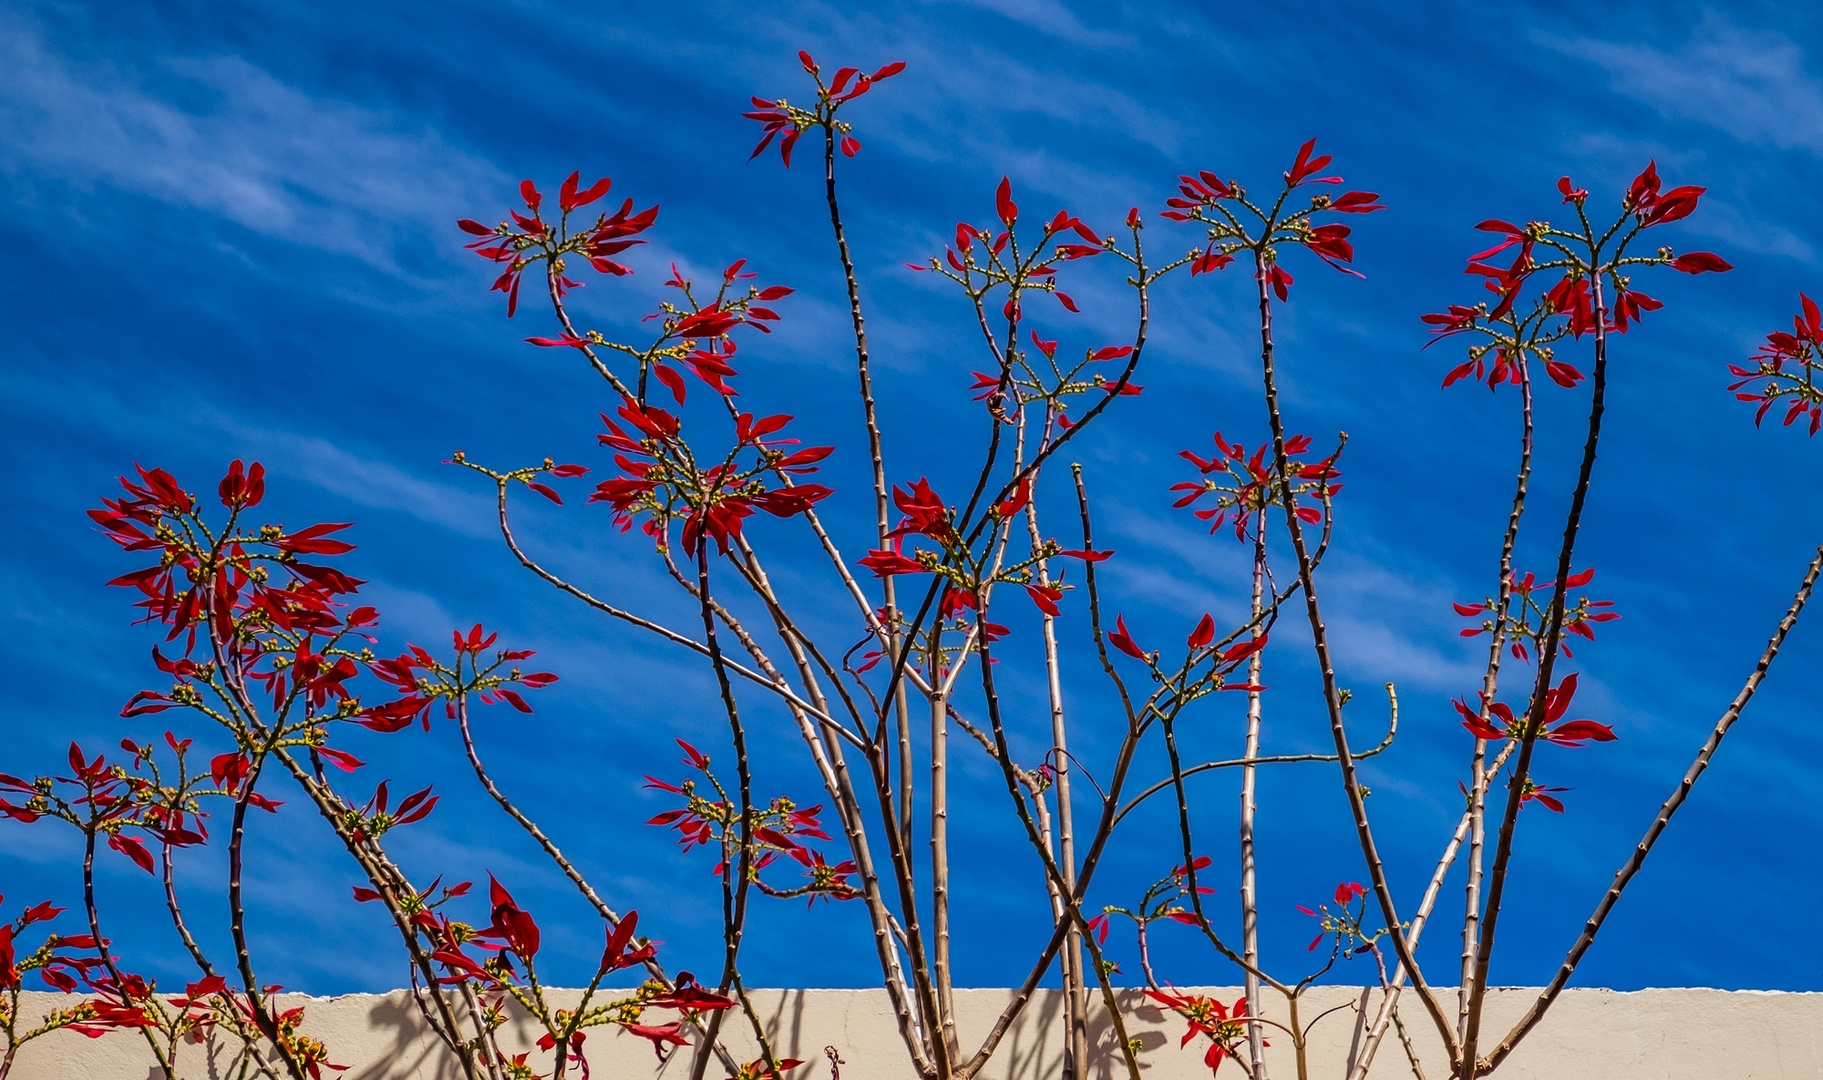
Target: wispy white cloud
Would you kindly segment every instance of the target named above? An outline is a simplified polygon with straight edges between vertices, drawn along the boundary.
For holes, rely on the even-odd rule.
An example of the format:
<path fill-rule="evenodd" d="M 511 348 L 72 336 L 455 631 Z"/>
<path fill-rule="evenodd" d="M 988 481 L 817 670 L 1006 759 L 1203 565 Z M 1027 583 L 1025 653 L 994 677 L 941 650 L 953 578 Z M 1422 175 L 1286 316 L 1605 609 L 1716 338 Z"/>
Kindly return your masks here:
<path fill-rule="evenodd" d="M 1776 217 L 1753 216 L 1732 205 L 1711 199 L 1703 207 L 1704 213 L 1687 220 L 1683 227 L 1691 233 L 1717 240 L 1731 250 L 1783 256 L 1809 262 L 1814 256 L 1814 247 L 1796 232 L 1782 225 Z"/>
<path fill-rule="evenodd" d="M 364 457 L 323 438 L 239 423 L 225 416 L 215 416 L 212 424 L 256 453 L 284 462 L 284 468 L 326 491 L 362 506 L 403 512 L 466 536 L 479 537 L 493 534 L 493 503 L 487 495 L 425 480 L 397 467 Z"/>
<path fill-rule="evenodd" d="M 188 431 L 201 436 L 207 446 L 230 446 L 228 453 L 257 457 L 272 463 L 279 475 L 298 479 L 360 506 L 401 512 L 468 537 L 494 536 L 495 508 L 489 491 L 434 482 L 377 459 L 374 446 L 335 442 L 320 436 L 240 421 L 216 409 L 188 406 Z M 101 381 L 53 378 L 10 371 L 0 385 L 17 402 L 28 402 L 36 416 L 55 415 L 69 422 L 105 420 L 106 431 L 125 440 L 142 442 L 169 437 L 171 430 L 166 418 L 183 410 L 161 395 L 156 399 L 169 410 L 148 409 L 144 400 L 129 403 Z"/>
<path fill-rule="evenodd" d="M 29 22 L 0 18 L 0 145 L 12 173 L 47 173 L 79 192 L 106 187 L 212 213 L 256 233 L 359 259 L 388 273 L 402 273 L 395 254 L 401 242 L 432 228 L 445 232 L 449 221 L 508 180 L 495 166 L 451 146 L 434 130 L 353 103 L 305 94 L 238 56 L 164 57 L 137 70 L 58 54 Z"/>
<path fill-rule="evenodd" d="M 1013 21 L 1066 41 L 1094 47 L 1127 46 L 1133 44 L 1131 37 L 1085 26 L 1079 16 L 1058 0 L 959 0 L 963 5 L 976 7 L 991 11 Z"/>
<path fill-rule="evenodd" d="M 1327 620 L 1339 667 L 1379 680 L 1391 680 L 1409 688 L 1454 693 L 1474 683 L 1480 675 L 1480 664 L 1459 654 L 1453 658 L 1439 643 L 1454 641 L 1459 626 L 1450 623 L 1447 614 L 1452 594 L 1448 580 L 1402 567 L 1385 556 L 1338 552 L 1324 571 L 1328 601 Z"/>
<path fill-rule="evenodd" d="M 1402 689 L 1455 693 L 1477 681 L 1479 663 L 1447 647 L 1458 639 L 1447 614 L 1453 586 L 1446 580 L 1380 557 L 1380 562 L 1354 552 L 1335 552 L 1321 577 L 1329 635 L 1340 668 L 1356 680 L 1395 681 Z M 1104 572 L 1119 583 L 1123 594 L 1188 617 L 1205 610 L 1230 613 L 1244 610 L 1250 563 L 1247 546 L 1233 542 L 1226 530 L 1213 538 L 1173 517 L 1146 513 L 1118 503 L 1104 508 L 1103 516 L 1122 545 L 1136 545 L 1165 557 L 1112 562 Z M 1301 636 L 1301 615 L 1284 628 Z"/>
<path fill-rule="evenodd" d="M 1095 167 L 1075 165 L 1034 145 L 1029 125 L 1034 117 L 1065 124 L 1100 137 L 1117 136 L 1170 157 L 1179 150 L 1185 136 L 1181 125 L 1166 113 L 1145 104 L 1117 85 L 1079 73 L 1065 79 L 1056 71 L 1026 62 L 1009 52 L 973 44 L 959 56 L 922 45 L 908 44 L 906 54 L 926 76 L 947 89 L 946 94 L 894 104 L 905 124 L 901 135 L 890 137 L 896 151 L 914 159 L 937 162 L 980 162 L 1013 173 L 1016 182 L 1078 199 L 1100 196 L 1122 201 L 1129 196 L 1105 194 L 1111 190 L 1131 191 L 1121 180 L 1133 172 L 1133 162 L 1114 161 Z M 975 105 L 989 96 L 1002 104 L 997 116 L 984 116 Z"/>
<path fill-rule="evenodd" d="M 1607 72 L 1615 90 L 1658 109 L 1664 116 L 1706 123 L 1744 142 L 1823 153 L 1823 82 L 1803 48 L 1785 35 L 1739 29 L 1722 16 L 1710 12 L 1683 45 L 1669 50 L 1638 42 L 1621 43 L 1536 33 L 1533 40 L 1546 48 L 1593 63 Z"/>
<path fill-rule="evenodd" d="M 792 5 L 770 18 L 739 11 L 749 39 L 777 41 L 779 50 L 798 48 L 804 25 L 817 25 L 820 39 L 810 47 L 818 60 L 831 65 L 869 58 L 902 60 L 925 93 L 894 92 L 872 100 L 857 118 L 863 143 L 884 142 L 914 161 L 981 164 L 1003 172 L 1010 155 L 1023 153 L 1032 163 L 1061 168 L 1061 162 L 1033 152 L 1033 118 L 1066 123 L 1079 132 L 1127 139 L 1165 154 L 1177 152 L 1186 130 L 1177 117 L 1134 94 L 1122 67 L 1097 64 L 1064 68 L 1055 48 L 1023 34 L 958 36 L 954 31 L 957 21 L 979 22 L 958 7 L 986 9 L 1060 40 L 1130 59 L 1141 51 L 1132 37 L 1090 25 L 1057 0 L 965 0 L 883 12 L 860 6 L 810 2 Z M 751 48 L 734 48 L 710 38 L 698 38 L 685 49 L 698 66 L 734 93 L 801 95 L 800 72 L 779 72 L 772 64 L 756 65 Z M 608 34 L 623 47 L 677 52 L 679 42 L 648 27 L 618 26 Z M 1079 197 L 1087 170 L 1061 180 L 1039 170 L 1014 180 Z M 574 23 L 578 33 L 602 33 L 586 15 Z M 990 112 L 979 107 L 988 99 L 997 104 Z"/>
<path fill-rule="evenodd" d="M 1813 257 L 1814 246 L 1786 224 L 1790 218 L 1783 213 L 1755 214 L 1741 204 L 1751 198 L 1751 185 L 1738 179 L 1722 194 L 1712 189 L 1700 212 L 1678 223 L 1678 230 L 1712 239 L 1732 250 L 1784 256 L 1805 261 Z M 1566 148 L 1584 160 L 1595 162 L 1641 162 L 1652 159 L 1669 183 L 1681 183 L 1690 178 L 1714 178 L 1719 171 L 1725 178 L 1728 169 L 1702 148 L 1662 139 L 1631 137 L 1616 132 L 1592 131 L 1578 134 L 1566 142 Z"/>

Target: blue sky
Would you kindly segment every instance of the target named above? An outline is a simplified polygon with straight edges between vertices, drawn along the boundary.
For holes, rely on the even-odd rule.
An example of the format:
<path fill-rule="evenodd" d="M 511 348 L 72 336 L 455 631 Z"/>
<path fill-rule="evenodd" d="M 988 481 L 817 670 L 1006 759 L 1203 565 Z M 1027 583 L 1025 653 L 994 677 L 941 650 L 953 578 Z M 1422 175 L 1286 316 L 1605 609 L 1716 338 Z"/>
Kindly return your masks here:
<path fill-rule="evenodd" d="M 778 334 L 742 347 L 748 404 L 796 414 L 808 440 L 838 443 L 829 515 L 847 549 L 862 554 L 866 499 L 844 311 L 815 172 L 745 160 L 756 134 L 740 116 L 748 94 L 804 96 L 794 51 L 867 67 L 904 59 L 909 69 L 854 109 L 865 150 L 844 174 L 896 479 L 959 490 L 981 426 L 963 388 L 981 362 L 960 300 L 900 266 L 937 252 L 957 219 L 986 220 L 1003 173 L 1034 213 L 1065 206 L 1105 232 L 1133 205 L 1156 209 L 1189 168 L 1268 183 L 1309 136 L 1390 209 L 1354 223 L 1361 282 L 1301 260 L 1280 333 L 1293 427 L 1351 436 L 1336 551 L 1324 573 L 1341 677 L 1368 711 L 1391 679 L 1405 704 L 1400 745 L 1367 767 L 1383 847 L 1409 906 L 1454 817 L 1464 735 L 1447 702 L 1475 687 L 1481 655 L 1448 604 L 1488 592 L 1513 464 L 1513 396 L 1438 382 L 1458 356 L 1450 345 L 1424 353 L 1419 314 L 1478 294 L 1459 269 L 1480 219 L 1548 217 L 1561 173 L 1610 201 L 1646 161 L 1710 194 L 1667 243 L 1719 252 L 1738 268 L 1726 276 L 1655 275 L 1645 288 L 1667 305 L 1617 346 L 1611 423 L 1580 559 L 1625 617 L 1579 655 L 1584 713 L 1616 727 L 1619 743 L 1548 755 L 1542 778 L 1572 788 L 1563 818 L 1528 809 L 1496 982 L 1535 983 L 1547 975 L 1760 650 L 1823 529 L 1817 445 L 1793 430 L 1755 431 L 1724 376 L 1817 282 L 1823 95 L 1813 17 L 1775 6 L 1489 7 L 980 3 L 705 5 L 402 4 L 379 0 L 335 14 L 311 4 L 13 5 L 0 18 L 0 190 L 15 224 L 0 313 L 7 331 L 0 411 L 12 511 L 0 542 L 8 647 L 4 771 L 54 771 L 71 737 L 93 747 L 156 732 L 115 714 L 151 677 L 148 635 L 105 581 L 128 567 L 82 515 L 133 462 L 162 465 L 201 490 L 236 456 L 268 465 L 272 513 L 291 523 L 356 520 L 347 570 L 369 580 L 391 646 L 484 619 L 564 676 L 531 717 L 482 734 L 497 770 L 620 907 L 641 907 L 673 966 L 713 968 L 719 903 L 706 864 L 640 823 L 663 805 L 637 778 L 675 774 L 673 735 L 715 746 L 723 731 L 707 674 L 685 656 L 602 621 L 528 578 L 490 531 L 488 493 L 440 462 L 455 448 L 504 466 L 552 456 L 592 464 L 601 386 L 571 358 L 519 344 L 551 323 L 533 304 L 510 324 L 453 220 L 501 217 L 520 178 L 612 175 L 616 192 L 664 209 L 628 280 L 591 280 L 577 307 L 606 332 L 627 328 L 657 300 L 670 259 L 703 277 L 736 258 L 797 290 Z M 1823 950 L 1792 927 L 1822 885 L 1814 693 L 1823 635 L 1806 625 L 1579 973 L 1578 983 L 1823 989 Z M 1167 509 L 1178 449 L 1261 437 L 1245 277 L 1234 273 L 1162 287 L 1139 401 L 1078 450 L 1098 497 L 1111 601 L 1152 641 L 1245 606 L 1240 550 Z M 354 871 L 296 799 L 262 830 L 251 885 L 263 977 L 314 992 L 381 989 L 403 980 L 376 913 L 347 900 Z M 600 931 L 578 898 L 464 780 L 451 731 L 348 740 L 397 786 L 444 774 L 445 802 L 397 843 L 413 873 L 509 879 L 581 979 Z M 1000 986 L 1024 974 L 1039 879 L 984 759 L 958 766 L 958 982 Z M 1312 928 L 1293 909 L 1362 874 L 1332 772 L 1316 765 L 1262 780 L 1262 894 L 1268 965 L 1295 975 Z M 867 986 L 875 972 L 858 907 L 764 906 L 746 966 L 751 985 Z M 598 508 L 523 509 L 532 548 L 628 607 L 687 618 L 639 539 L 615 535 Z M 1539 496 L 1520 564 L 1550 559 L 1585 395 L 1542 388 Z M 0 888 L 12 903 L 78 896 L 71 837 L 7 822 L 0 830 Z M 148 972 L 184 976 L 144 876 L 114 859 L 102 878 L 115 934 Z M 1269 746 L 1290 753 L 1327 741 L 1294 628 L 1273 664 Z M 1091 903 L 1126 903 L 1178 858 L 1167 818 L 1139 816 Z M 1041 316 L 1072 348 L 1120 340 L 1125 312 L 1111 268 L 1086 264 L 1072 278 L 1083 316 Z M 784 718 L 755 701 L 761 791 L 822 801 Z M 829 582 L 774 525 L 756 529 L 786 588 L 814 606 Z M 1157 949 L 1163 975 L 1182 985 L 1236 977 L 1187 935 Z M 1199 847 L 1232 861 L 1232 782 L 1200 789 Z M 184 869 L 205 936 L 221 947 L 217 852 L 197 852 Z M 1078 679 L 1079 748 L 1094 763 L 1113 746 L 1093 680 Z M 1216 702 L 1189 733 L 1213 757 L 1239 748 L 1239 703 Z M 1423 953 L 1446 984 L 1455 942 L 1441 923 Z M 1042 752 L 1034 704 L 1015 717 L 1028 757 Z M 854 630 L 831 605 L 827 633 Z"/>

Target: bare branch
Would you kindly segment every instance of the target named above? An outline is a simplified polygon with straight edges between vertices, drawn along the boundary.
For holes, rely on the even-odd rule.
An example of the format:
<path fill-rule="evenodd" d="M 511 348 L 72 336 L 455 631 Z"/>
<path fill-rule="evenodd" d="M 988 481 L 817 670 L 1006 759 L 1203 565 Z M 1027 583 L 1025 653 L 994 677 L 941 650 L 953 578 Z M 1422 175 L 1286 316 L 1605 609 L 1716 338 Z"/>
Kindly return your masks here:
<path fill-rule="evenodd" d="M 1640 870 L 1652 849 L 1709 764 L 1725 736 L 1751 700 L 1777 656 L 1789 631 L 1795 626 L 1823 567 L 1823 546 L 1819 548 L 1788 608 L 1742 689 L 1727 708 L 1672 794 L 1665 801 L 1627 862 L 1617 872 L 1613 882 L 1597 906 L 1551 982 L 1503 1040 L 1488 1054 L 1478 1072 L 1490 1073 L 1537 1024 L 1557 998 L 1595 938 L 1625 888 Z"/>

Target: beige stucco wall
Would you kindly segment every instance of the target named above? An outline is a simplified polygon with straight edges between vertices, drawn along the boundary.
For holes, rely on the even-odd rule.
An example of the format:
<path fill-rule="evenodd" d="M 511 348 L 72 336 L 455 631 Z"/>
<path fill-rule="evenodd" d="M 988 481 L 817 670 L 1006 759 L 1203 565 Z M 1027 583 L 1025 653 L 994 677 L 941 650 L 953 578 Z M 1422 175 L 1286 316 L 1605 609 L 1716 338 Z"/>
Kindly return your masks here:
<path fill-rule="evenodd" d="M 1497 1076 L 1559 1080 L 1750 1080 L 1823 1077 L 1823 993 L 1730 992 L 1702 989 L 1659 989 L 1634 992 L 1570 989 Z M 912 1077 L 883 991 L 757 991 L 752 996 L 781 1053 L 809 1062 L 786 1080 L 828 1080 L 823 1048 L 833 1044 L 844 1059 L 844 1080 L 908 1080 Z M 346 1080 L 443 1080 L 459 1075 L 403 993 L 313 999 L 286 994 L 283 1004 L 307 1004 L 305 1031 L 328 1042 L 333 1062 L 350 1065 Z M 149 1080 L 149 1056 L 138 1034 L 118 1031 L 95 1041 L 61 1031 L 24 1047 L 9 1080 Z M 1059 996 L 1042 991 L 1007 1038 L 985 1075 L 996 1080 L 1031 1080 L 1060 1075 Z M 1185 1022 L 1150 1005 L 1136 992 L 1124 991 L 1120 1002 L 1131 1034 L 1142 1040 L 1141 1067 L 1150 1080 L 1207 1077 L 1200 1044 L 1178 1049 Z M 1308 1050 L 1312 1077 L 1341 1080 L 1349 1057 L 1362 990 L 1320 986 L 1308 991 L 1302 1010 L 1304 1021 L 1329 1008 L 1339 1009 L 1317 1025 Z M 599 1030 L 587 1044 L 595 1080 L 662 1076 L 688 1078 L 688 1057 L 679 1054 L 662 1071 L 644 1040 Z M 956 994 L 964 1046 L 986 1031 L 1010 995 L 1005 990 L 961 990 Z M 1448 1076 L 1434 1031 L 1412 998 L 1406 1021 L 1431 1080 Z M 1489 1026 L 1497 1032 L 1523 1011 L 1536 992 L 1512 988 L 1490 994 Z M 1098 1007 L 1096 1080 L 1119 1080 L 1125 1074 Z M 1412 1077 L 1403 1051 L 1390 1036 L 1373 1063 L 1373 1077 Z M 1274 1036 L 1268 1069 L 1277 1080 L 1295 1077 L 1289 1038 Z M 216 1076 L 199 1047 L 181 1062 L 183 1076 L 202 1080 Z M 31 1019 L 68 998 L 46 993 L 28 995 L 21 1012 Z M 745 1023 L 730 1024 L 731 1044 L 746 1057 L 754 1056 Z M 1209 993 L 1232 1002 L 1240 991 L 1223 987 Z M 1239 1079 L 1241 1072 L 1229 1063 L 1220 1075 Z M 1283 1020 L 1283 1009 L 1266 1013 Z"/>

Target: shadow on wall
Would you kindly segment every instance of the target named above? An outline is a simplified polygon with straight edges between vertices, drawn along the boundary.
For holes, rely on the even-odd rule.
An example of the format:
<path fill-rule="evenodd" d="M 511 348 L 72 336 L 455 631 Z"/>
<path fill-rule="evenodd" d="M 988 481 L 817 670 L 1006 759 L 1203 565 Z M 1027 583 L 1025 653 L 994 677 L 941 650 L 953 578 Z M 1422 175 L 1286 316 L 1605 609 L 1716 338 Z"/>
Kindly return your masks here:
<path fill-rule="evenodd" d="M 1605 1080 L 1636 1076 L 1667 1080 L 1712 1080 L 1719 1038 L 1726 1040 L 1731 1077 L 1823 1076 L 1823 994 L 1670 989 L 1629 992 L 1570 990 L 1496 1075 L 1503 1080 Z M 843 1058 L 845 1080 L 916 1080 L 886 994 L 879 990 L 750 991 L 776 1053 L 805 1061 L 784 1080 L 828 1080 L 827 1046 Z M 324 1041 L 344 1080 L 460 1080 L 460 1070 L 408 992 L 321 998 L 281 994 L 279 1008 L 306 1007 L 303 1033 Z M 22 1050 L 8 1080 L 162 1080 L 139 1034 L 123 1030 L 92 1040 L 61 1031 L 32 1042 Z M 1202 1035 L 1179 1047 L 1188 1022 L 1133 989 L 1123 989 L 1116 996 L 1145 1080 L 1208 1080 Z M 1007 1033 L 980 1080 L 1054 1080 L 1061 1075 L 1065 1034 L 1062 995 L 1040 989 Z M 1308 1045 L 1309 1077 L 1342 1080 L 1359 1044 L 1360 1011 L 1378 1008 L 1379 990 L 1334 986 L 1312 988 L 1303 999 L 1300 1018 L 1307 1024 L 1320 1015 Z M 688 1079 L 692 1052 L 677 1052 L 661 1065 L 647 1041 L 607 1027 L 591 1030 L 584 1048 L 591 1072 L 598 1077 Z M 959 1042 L 970 1055 L 1014 996 L 1011 989 L 956 990 Z M 1097 993 L 1091 995 L 1091 1068 L 1085 1080 L 1124 1080 L 1127 1074 L 1112 1025 Z M 185 1079 L 234 1080 L 235 1046 L 205 1044 L 182 1047 L 178 1070 Z M 1405 1025 L 1428 1076 L 1449 1075 L 1431 1021 L 1408 994 Z M 1489 993 L 1489 1026 L 1500 1031 L 1525 1011 L 1537 991 L 1508 988 Z M 1414 1072 L 1397 1038 L 1388 1037 L 1371 1066 L 1374 1078 L 1410 1078 Z M 518 1015 L 497 1036 L 504 1052 L 545 1058 L 534 1046 L 539 1031 Z M 1299 1076 L 1290 1038 L 1274 1029 L 1267 1054 L 1269 1071 L 1280 1080 Z M 748 1023 L 736 1012 L 724 1024 L 725 1044 L 740 1062 L 759 1057 Z M 71 1000 L 61 993 L 23 994 L 20 1013 L 27 1024 Z M 1184 988 L 1231 1004 L 1241 995 L 1237 988 Z M 552 1007 L 574 1006 L 577 991 L 545 991 Z M 1264 1015 L 1283 1024 L 1289 1016 L 1268 997 Z M 726 1073 L 712 1060 L 707 1080 L 721 1080 Z M 1454 989 L 1438 989 L 1453 1015 Z"/>

